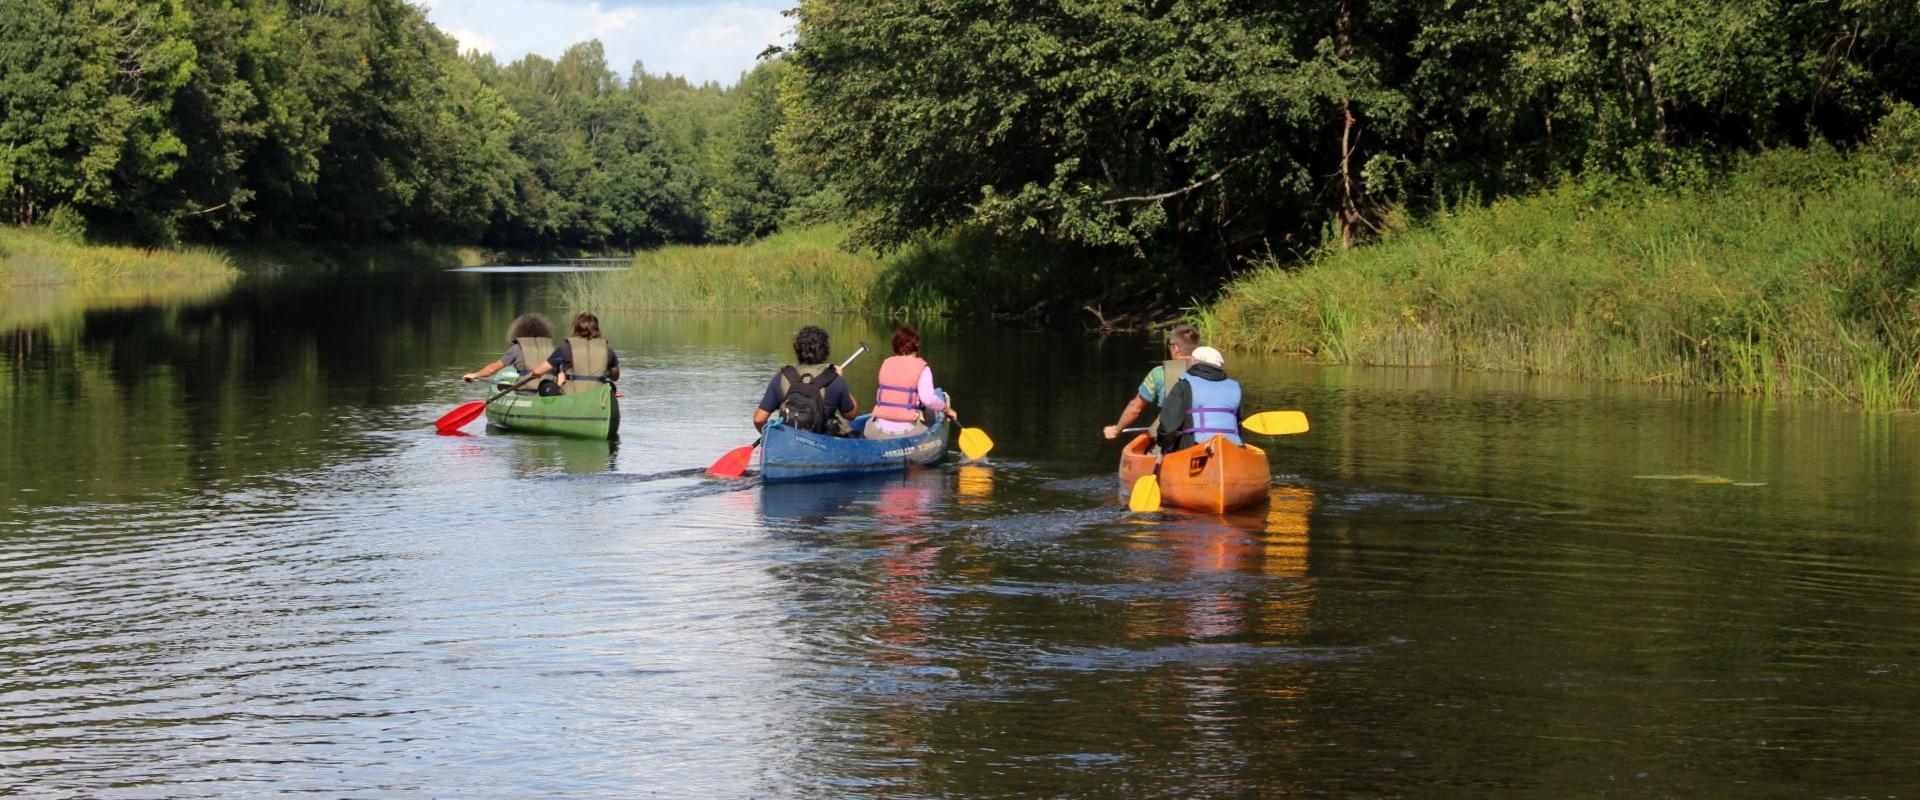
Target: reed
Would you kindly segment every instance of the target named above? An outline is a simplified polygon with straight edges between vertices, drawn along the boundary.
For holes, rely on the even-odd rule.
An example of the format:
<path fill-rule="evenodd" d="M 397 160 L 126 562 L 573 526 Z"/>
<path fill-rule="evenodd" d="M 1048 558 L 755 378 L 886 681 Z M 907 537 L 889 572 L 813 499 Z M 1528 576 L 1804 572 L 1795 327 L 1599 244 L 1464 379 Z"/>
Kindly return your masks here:
<path fill-rule="evenodd" d="M 1195 315 L 1212 342 L 1239 348 L 1297 352 L 1331 363 L 1450 366 L 1703 386 L 1730 392 L 1840 397 L 1877 409 L 1913 408 L 1920 396 L 1920 160 L 1868 149 L 1850 156 L 1820 147 L 1752 155 L 1712 182 L 1686 188 L 1594 188 L 1571 182 L 1544 194 L 1442 213 L 1361 249 L 1324 251 L 1302 264 L 1268 263 L 1232 284 L 1221 298 Z"/>
<path fill-rule="evenodd" d="M 199 248 L 179 249 L 153 249 L 73 243 L 42 229 L 0 226 L 0 289 L 73 285 L 99 286 L 121 284 L 130 285 L 184 280 L 196 282 L 233 277 L 238 273 L 229 259 L 217 251 Z"/>
<path fill-rule="evenodd" d="M 671 245 L 636 255 L 630 270 L 612 273 L 582 273 L 563 276 L 559 290 L 564 303 L 576 308 L 643 310 L 773 312 L 802 311 L 831 313 L 875 310 L 879 305 L 883 262 L 874 256 L 844 251 L 839 246 L 845 231 L 831 225 L 784 232 L 748 244 L 719 246 Z"/>

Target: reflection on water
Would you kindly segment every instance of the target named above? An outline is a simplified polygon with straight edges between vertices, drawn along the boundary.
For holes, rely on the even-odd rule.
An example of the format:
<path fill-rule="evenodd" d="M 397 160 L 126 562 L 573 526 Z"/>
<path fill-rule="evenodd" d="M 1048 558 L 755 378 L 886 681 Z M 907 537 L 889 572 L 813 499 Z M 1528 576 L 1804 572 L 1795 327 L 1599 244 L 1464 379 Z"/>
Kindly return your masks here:
<path fill-rule="evenodd" d="M 248 282 L 223 299 L 90 312 L 1 334 L 0 420 L 0 795 L 167 796 L 309 791 L 334 796 L 1569 796 L 1901 795 L 1917 753 L 1912 632 L 1920 622 L 1920 441 L 1915 419 L 1622 386 L 1416 370 L 1339 370 L 1240 356 L 1233 367 L 1255 407 L 1306 409 L 1314 432 L 1265 442 L 1277 477 L 1266 505 L 1231 515 L 1130 514 L 1114 499 L 1116 446 L 1097 434 L 1157 354 L 1145 337 L 1096 338 L 925 321 L 928 358 L 997 446 L 992 464 L 953 464 L 849 483 L 772 485 L 702 476 L 715 456 L 754 440 L 749 411 L 805 319 L 733 315 L 599 315 L 628 372 L 618 443 L 488 432 L 439 438 L 431 420 L 483 391 L 456 378 L 499 355 L 506 323 L 528 308 L 562 319 L 544 274 L 427 273 Z M 893 321 L 830 318 L 837 353 L 885 338 Z M 879 359 L 862 359 L 849 378 L 868 400 Z M 1635 479 L 1647 475 L 1722 475 L 1735 483 Z M 1007 371 L 1009 353 L 1049 369 Z"/>

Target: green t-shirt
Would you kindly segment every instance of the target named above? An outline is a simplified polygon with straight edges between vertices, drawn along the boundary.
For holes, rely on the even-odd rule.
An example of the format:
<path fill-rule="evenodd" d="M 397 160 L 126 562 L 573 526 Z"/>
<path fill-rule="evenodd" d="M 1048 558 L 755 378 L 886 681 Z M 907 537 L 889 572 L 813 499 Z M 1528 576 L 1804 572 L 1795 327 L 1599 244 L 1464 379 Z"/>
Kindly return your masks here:
<path fill-rule="evenodd" d="M 1164 365 L 1152 367 L 1138 388 L 1138 394 L 1143 400 L 1158 405 L 1162 405 L 1166 389 L 1165 370 Z"/>

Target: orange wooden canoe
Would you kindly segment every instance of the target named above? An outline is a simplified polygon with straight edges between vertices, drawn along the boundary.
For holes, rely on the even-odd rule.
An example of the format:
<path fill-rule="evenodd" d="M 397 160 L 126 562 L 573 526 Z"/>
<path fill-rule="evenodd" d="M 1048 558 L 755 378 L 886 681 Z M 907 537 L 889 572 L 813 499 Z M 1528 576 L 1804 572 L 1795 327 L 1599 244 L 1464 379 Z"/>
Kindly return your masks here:
<path fill-rule="evenodd" d="M 1209 441 L 1159 458 L 1158 480 L 1163 505 L 1217 513 L 1256 504 L 1268 498 L 1271 480 L 1270 468 L 1264 451 L 1250 445 L 1234 445 L 1223 438 L 1217 437 Z M 1139 478 L 1155 471 L 1157 458 L 1150 452 L 1152 439 L 1141 433 L 1123 449 L 1119 469 L 1122 491 L 1127 493 Z"/>

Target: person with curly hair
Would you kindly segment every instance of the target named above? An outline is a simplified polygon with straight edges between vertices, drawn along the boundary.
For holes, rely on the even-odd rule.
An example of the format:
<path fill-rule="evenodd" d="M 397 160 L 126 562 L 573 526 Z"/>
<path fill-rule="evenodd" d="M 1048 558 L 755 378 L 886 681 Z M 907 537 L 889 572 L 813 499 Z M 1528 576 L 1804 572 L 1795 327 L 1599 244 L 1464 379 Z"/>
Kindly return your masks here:
<path fill-rule="evenodd" d="M 830 342 L 827 332 L 816 326 L 806 326 L 795 335 L 793 346 L 797 363 L 784 368 L 773 376 L 753 417 L 755 428 L 762 430 L 775 411 L 781 412 L 783 423 L 806 431 L 842 436 L 852 434 L 850 423 L 859 408 L 844 378 L 830 361 Z"/>

